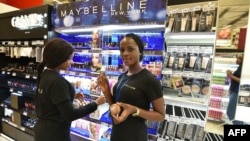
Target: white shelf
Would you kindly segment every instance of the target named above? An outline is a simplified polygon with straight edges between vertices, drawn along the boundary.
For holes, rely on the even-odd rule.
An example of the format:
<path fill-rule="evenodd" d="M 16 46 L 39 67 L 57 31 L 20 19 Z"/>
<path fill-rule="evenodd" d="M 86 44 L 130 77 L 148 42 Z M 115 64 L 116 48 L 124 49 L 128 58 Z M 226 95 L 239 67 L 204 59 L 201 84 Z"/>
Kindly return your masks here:
<path fill-rule="evenodd" d="M 180 32 L 178 33 L 167 33 L 166 32 L 165 37 L 167 44 L 183 44 L 188 45 L 190 44 L 195 45 L 193 44 L 201 45 L 205 45 L 209 44 L 210 45 L 214 45 L 216 36 L 214 32 Z"/>
<path fill-rule="evenodd" d="M 164 95 L 165 104 L 174 105 L 175 105 L 183 107 L 192 108 L 190 109 L 195 109 L 203 111 L 207 111 L 207 109 L 208 105 L 206 104 L 195 101 L 192 101 L 192 97 L 180 97 L 168 95 Z"/>
<path fill-rule="evenodd" d="M 249 107 L 243 106 L 237 106 L 235 117 L 236 120 L 238 120 L 250 123 L 250 117 L 249 119 L 250 115 L 250 112 L 247 111 L 249 111 Z"/>

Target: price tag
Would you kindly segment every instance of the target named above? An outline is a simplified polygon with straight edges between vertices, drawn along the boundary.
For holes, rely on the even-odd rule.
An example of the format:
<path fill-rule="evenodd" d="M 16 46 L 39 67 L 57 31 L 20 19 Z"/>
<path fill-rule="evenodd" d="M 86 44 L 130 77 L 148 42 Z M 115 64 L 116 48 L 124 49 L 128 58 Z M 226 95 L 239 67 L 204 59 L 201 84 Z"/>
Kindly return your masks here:
<path fill-rule="evenodd" d="M 84 73 L 79 73 L 79 76 L 86 76 L 86 74 Z"/>
<path fill-rule="evenodd" d="M 108 126 L 108 123 L 102 122 L 101 121 L 101 125 Z"/>
<path fill-rule="evenodd" d="M 12 73 L 12 76 L 16 76 L 16 73 Z"/>
<path fill-rule="evenodd" d="M 27 116 L 28 114 L 25 110 L 23 113 L 24 116 Z"/>
<path fill-rule="evenodd" d="M 14 127 L 17 127 L 17 125 L 11 122 L 7 122 Z"/>
<path fill-rule="evenodd" d="M 25 128 L 23 127 L 19 128 L 23 131 L 25 131 Z"/>
<path fill-rule="evenodd" d="M 35 76 L 33 76 L 33 79 L 37 79 L 37 77 Z"/>
<path fill-rule="evenodd" d="M 162 74 L 172 74 L 173 73 L 172 70 L 168 69 L 164 70 L 163 69 Z"/>
<path fill-rule="evenodd" d="M 8 72 L 6 73 L 9 75 L 12 73 Z"/>
<path fill-rule="evenodd" d="M 10 87 L 10 92 L 14 92 L 15 91 L 11 88 Z"/>
<path fill-rule="evenodd" d="M 75 75 L 77 73 L 70 71 L 69 74 L 71 75 Z"/>
<path fill-rule="evenodd" d="M 2 74 L 5 74 L 5 71 L 2 71 Z"/>
<path fill-rule="evenodd" d="M 30 75 L 26 74 L 25 77 L 27 79 L 31 78 L 30 77 Z"/>

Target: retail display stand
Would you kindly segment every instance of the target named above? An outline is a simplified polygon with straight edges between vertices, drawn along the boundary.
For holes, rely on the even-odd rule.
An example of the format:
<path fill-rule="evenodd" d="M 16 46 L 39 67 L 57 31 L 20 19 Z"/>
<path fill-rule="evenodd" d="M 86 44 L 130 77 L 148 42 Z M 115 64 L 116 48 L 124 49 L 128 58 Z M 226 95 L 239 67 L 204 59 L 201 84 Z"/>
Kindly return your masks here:
<path fill-rule="evenodd" d="M 52 7 L 47 5 L 32 9 L 22 10 L 0 15 L 0 22 L 8 26 L 0 27 L 0 31 L 14 34 L 0 34 L 0 52 L 5 53 L 9 64 L 1 70 L 1 74 L 8 76 L 8 87 L 11 95 L 0 104 L 3 113 L 2 122 L 2 132 L 14 139 L 33 141 L 33 128 L 36 122 L 34 99 L 36 76 L 36 64 L 42 60 L 41 53 L 45 44 L 50 38 L 57 37 L 62 38 L 71 43 L 75 50 L 73 58 L 73 63 L 69 71 L 60 71 L 61 75 L 67 79 L 75 88 L 76 92 L 84 94 L 84 104 L 88 103 L 103 94 L 96 82 L 101 70 L 105 70 L 111 85 L 117 82 L 118 76 L 127 69 L 120 57 L 119 42 L 124 35 L 132 32 L 139 35 L 143 39 L 145 50 L 141 65 L 153 73 L 162 83 L 167 116 L 164 121 L 159 123 L 147 121 L 149 140 L 194 140 L 198 141 L 218 139 L 223 139 L 222 135 L 206 132 L 205 128 L 207 120 L 218 121 L 225 120 L 225 110 L 228 100 L 228 81 L 223 73 L 225 71 L 222 64 L 230 64 L 230 68 L 234 69 L 237 67 L 231 64 L 235 58 L 228 58 L 220 53 L 215 53 L 216 34 L 215 34 L 217 11 L 217 1 L 194 3 L 172 6 L 166 6 L 167 2 L 163 0 L 145 1 L 116 1 L 102 0 L 97 3 L 90 1 L 82 1 L 56 5 Z M 94 112 L 85 117 L 73 121 L 71 127 L 71 135 L 80 139 L 98 141 L 109 141 L 112 129 L 112 121 L 109 112 L 109 104 L 103 104 Z M 21 18 L 22 14 L 27 15 L 36 13 L 43 19 L 43 27 L 28 27 L 24 29 L 13 18 Z M 249 104 L 249 96 L 242 95 L 239 100 L 241 105 Z M 239 36 L 245 35 L 246 29 L 241 29 Z M 10 19 L 16 22 L 11 25 Z M 248 90 L 248 86 L 241 87 Z M 233 37 L 235 41 L 238 36 Z M 30 55 L 25 54 L 26 50 Z"/>
<path fill-rule="evenodd" d="M 164 42 L 164 31 L 165 27 L 164 22 L 166 18 L 166 1 L 159 0 L 155 1 L 110 1 L 104 0 L 97 3 L 94 3 L 90 1 L 74 2 L 67 4 L 55 5 L 52 12 L 52 22 L 58 35 L 57 37 L 65 39 L 72 44 L 75 49 L 73 60 L 73 64 L 67 72 L 61 71 L 61 75 L 73 84 L 77 92 L 81 92 L 85 96 L 84 103 L 94 100 L 99 96 L 103 94 L 102 93 L 96 82 L 101 70 L 108 76 L 110 85 L 113 85 L 117 80 L 119 75 L 127 70 L 127 67 L 124 65 L 120 56 L 119 42 L 126 33 L 134 33 L 140 36 L 144 43 L 144 57 L 141 63 L 142 66 L 150 71 L 160 80 L 162 79 L 162 69 Z M 71 131 L 72 135 L 81 137 L 87 140 L 96 140 L 109 141 L 112 128 L 112 122 L 109 111 L 109 104 L 105 104 L 99 107 L 96 111 L 87 116 L 72 122 Z M 156 140 L 157 136 L 158 122 L 147 121 L 148 131 L 150 140 Z"/>
<path fill-rule="evenodd" d="M 18 140 L 32 141 L 35 139 L 33 137 L 34 133 L 33 129 L 36 122 L 36 116 L 35 111 L 34 99 L 36 88 L 36 66 L 38 62 L 42 60 L 41 56 L 42 50 L 49 37 L 49 31 L 51 27 L 49 23 L 50 15 L 50 6 L 45 5 L 39 7 L 28 9 L 15 11 L 7 13 L 0 15 L 0 21 L 4 26 L 0 27 L 1 32 L 6 34 L 0 34 L 0 45 L 3 49 L 2 53 L 6 54 L 5 55 L 6 66 L 1 69 L 1 75 L 5 75 L 7 78 L 7 86 L 9 90 L 9 97 L 3 101 L 2 101 L 0 105 L 3 112 L 3 116 L 1 118 L 1 126 L 2 132 L 11 138 Z M 30 22 L 35 21 L 37 22 Z"/>

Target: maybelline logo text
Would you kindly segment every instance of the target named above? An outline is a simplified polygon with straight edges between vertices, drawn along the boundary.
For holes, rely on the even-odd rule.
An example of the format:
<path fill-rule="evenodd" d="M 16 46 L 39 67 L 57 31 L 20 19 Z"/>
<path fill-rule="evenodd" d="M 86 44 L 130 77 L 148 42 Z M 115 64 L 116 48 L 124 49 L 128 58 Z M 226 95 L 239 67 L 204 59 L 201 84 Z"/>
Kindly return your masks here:
<path fill-rule="evenodd" d="M 125 86 L 131 89 L 135 90 L 136 88 L 132 86 L 130 86 L 126 84 L 123 86 Z"/>
<path fill-rule="evenodd" d="M 13 17 L 12 17 L 11 21 L 11 25 L 14 27 L 18 28 L 22 30 L 30 29 L 38 27 L 43 27 L 45 22 L 44 21 L 44 16 L 41 14 L 34 13 L 32 14 L 24 15 Z"/>
<path fill-rule="evenodd" d="M 100 7 L 96 6 L 82 7 L 74 9 L 66 10 L 59 11 L 61 17 L 64 17 L 68 15 L 77 16 L 81 15 L 80 14 L 80 13 L 85 15 L 92 14 L 96 14 L 101 10 L 102 13 L 106 13 L 109 11 L 112 16 L 121 15 L 131 15 L 141 13 L 146 13 L 146 8 L 147 0 L 140 0 L 139 3 L 139 7 L 135 7 L 135 2 L 119 3 L 119 7 L 118 8 L 111 4 L 110 7 L 110 9 L 107 9 L 103 6 Z"/>

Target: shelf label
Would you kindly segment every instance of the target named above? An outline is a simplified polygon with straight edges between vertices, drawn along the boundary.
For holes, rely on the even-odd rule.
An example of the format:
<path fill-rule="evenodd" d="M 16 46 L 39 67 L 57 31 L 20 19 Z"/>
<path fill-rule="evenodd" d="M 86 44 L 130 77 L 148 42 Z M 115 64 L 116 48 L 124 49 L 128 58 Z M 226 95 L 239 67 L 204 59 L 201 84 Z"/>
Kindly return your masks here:
<path fill-rule="evenodd" d="M 12 73 L 12 76 L 16 76 L 16 73 Z"/>
<path fill-rule="evenodd" d="M 76 72 L 69 71 L 69 74 L 72 75 L 76 75 Z"/>
<path fill-rule="evenodd" d="M 10 92 L 14 92 L 14 89 L 10 88 Z"/>
<path fill-rule="evenodd" d="M 27 116 L 28 114 L 25 110 L 23 113 L 24 116 Z"/>
<path fill-rule="evenodd" d="M 25 128 L 24 127 L 20 127 L 21 130 L 24 131 L 25 131 Z"/>
<path fill-rule="evenodd" d="M 86 76 L 86 73 L 79 73 L 79 76 Z"/>
<path fill-rule="evenodd" d="M 25 77 L 27 79 L 31 78 L 30 77 L 30 75 L 26 74 Z"/>
<path fill-rule="evenodd" d="M 35 76 L 33 76 L 33 79 L 37 79 L 37 77 Z"/>
<path fill-rule="evenodd" d="M 5 74 L 5 71 L 2 71 L 2 74 Z"/>
<path fill-rule="evenodd" d="M 19 127 L 15 124 L 11 122 L 7 122 L 14 127 L 17 127 L 15 128 Z"/>
<path fill-rule="evenodd" d="M 22 95 L 24 93 L 21 91 L 17 91 L 18 94 Z"/>

